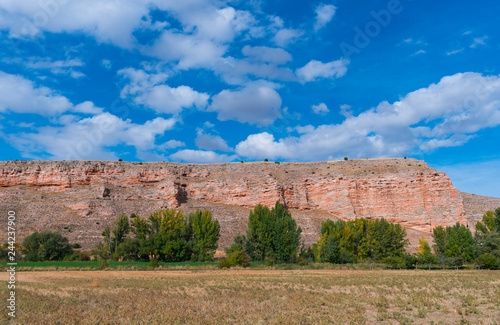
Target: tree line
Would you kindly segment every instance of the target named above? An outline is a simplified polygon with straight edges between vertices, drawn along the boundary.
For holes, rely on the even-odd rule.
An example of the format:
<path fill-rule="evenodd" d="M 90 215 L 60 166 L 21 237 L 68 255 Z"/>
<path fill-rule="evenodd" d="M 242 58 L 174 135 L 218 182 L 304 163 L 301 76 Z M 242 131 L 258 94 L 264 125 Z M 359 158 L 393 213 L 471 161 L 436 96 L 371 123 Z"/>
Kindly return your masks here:
<path fill-rule="evenodd" d="M 473 263 L 481 268 L 497 269 L 500 264 L 500 208 L 486 212 L 476 226 L 476 232 L 474 236 L 467 227 L 458 223 L 448 227 L 439 226 L 433 229 L 432 238 L 434 243 L 432 247 L 422 236 L 416 255 L 407 252 L 408 241 L 405 229 L 384 219 L 328 220 L 322 223 L 318 241 L 310 247 L 305 245 L 301 238 L 302 231 L 283 204 L 277 202 L 271 209 L 260 204 L 250 211 L 246 233 L 235 237 L 232 245 L 225 249 L 227 257 L 219 262 L 222 268 L 236 265 L 247 266 L 253 261 L 272 265 L 276 263 L 332 263 L 336 264 L 381 262 L 395 268 L 416 268 L 423 265 L 427 267 L 459 267 L 464 264 Z M 103 260 L 155 261 L 166 262 L 197 261 L 201 262 L 212 261 L 219 245 L 220 233 L 220 223 L 207 211 L 197 210 L 185 216 L 181 210 L 167 209 L 153 212 L 147 219 L 136 215 L 119 215 L 112 225 L 102 232 L 103 240 L 94 247 L 92 254 Z M 26 261 L 65 260 L 87 260 L 91 257 L 84 252 L 76 251 L 78 244 L 71 245 L 66 237 L 57 232 L 44 231 L 27 236 L 18 248 Z M 4 259 L 5 244 L 0 257 Z"/>

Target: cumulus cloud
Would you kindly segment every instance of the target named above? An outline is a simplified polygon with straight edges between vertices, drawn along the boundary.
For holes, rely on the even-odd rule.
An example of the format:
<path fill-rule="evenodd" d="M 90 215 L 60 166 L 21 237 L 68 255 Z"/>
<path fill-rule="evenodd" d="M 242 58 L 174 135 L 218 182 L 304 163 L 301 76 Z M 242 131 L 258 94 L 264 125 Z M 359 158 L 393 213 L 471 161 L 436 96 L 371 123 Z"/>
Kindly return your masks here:
<path fill-rule="evenodd" d="M 296 29 L 292 29 L 285 28 L 278 30 L 272 39 L 273 42 L 279 46 L 284 47 L 296 41 L 301 37 L 304 35 L 304 31 Z"/>
<path fill-rule="evenodd" d="M 332 5 L 322 4 L 315 9 L 316 17 L 314 26 L 314 30 L 317 31 L 326 26 L 332 19 L 335 14 L 336 10 L 336 7 Z"/>
<path fill-rule="evenodd" d="M 49 126 L 37 128 L 37 132 L 25 133 L 18 133 L 8 137 L 9 141 L 20 151 L 23 157 L 37 159 L 98 159 L 113 160 L 117 158 L 113 152 L 105 148 L 122 144 L 132 146 L 139 152 L 151 151 L 155 146 L 155 139 L 158 135 L 162 135 L 165 131 L 173 128 L 177 120 L 173 118 L 169 119 L 157 118 L 142 124 L 136 124 L 128 120 L 123 120 L 109 113 L 102 113 L 90 118 L 78 118 L 74 116 L 64 116 L 59 119 L 60 126 Z"/>
<path fill-rule="evenodd" d="M 314 81 L 321 78 L 339 78 L 343 76 L 347 71 L 347 66 L 350 62 L 344 58 L 339 60 L 324 63 L 316 60 L 312 60 L 303 67 L 296 70 L 297 75 L 302 82 L 307 82 Z"/>
<path fill-rule="evenodd" d="M 156 74 L 150 74 L 142 70 L 129 68 L 118 71 L 119 75 L 123 76 L 129 83 L 121 90 L 121 98 L 131 97 L 136 104 L 154 109 L 157 113 L 175 114 L 179 113 L 183 108 L 195 107 L 199 109 L 206 107 L 209 95 L 205 93 L 200 93 L 187 86 L 181 86 L 174 88 L 162 83 L 169 77 L 165 74 L 160 73 Z"/>
<path fill-rule="evenodd" d="M 312 109 L 315 114 L 324 115 L 328 113 L 330 111 L 325 103 L 320 103 L 320 104 L 312 106 Z"/>
<path fill-rule="evenodd" d="M 0 71 L 0 112 L 31 113 L 47 116 L 61 114 L 67 111 L 96 114 L 102 111 L 102 109 L 94 106 L 92 102 L 85 102 L 74 106 L 69 99 L 46 87 L 36 85 L 31 81 L 26 79 L 21 76 L 9 74 Z"/>
<path fill-rule="evenodd" d="M 254 59 L 261 62 L 272 63 L 277 65 L 284 64 L 292 60 L 291 54 L 281 48 L 274 48 L 263 46 L 256 46 L 254 47 L 247 45 L 242 49 L 242 53 L 246 56 Z"/>
<path fill-rule="evenodd" d="M 28 0 L 24 1 L 7 0 L 0 2 L 0 29 L 7 29 L 12 37 L 35 36 L 44 32 L 61 33 L 83 32 L 96 38 L 100 42 L 112 43 L 121 47 L 130 48 L 135 43 L 131 33 L 142 24 L 142 18 L 149 14 L 150 4 L 145 1 L 124 0 L 120 1 L 94 0 L 90 5 L 88 1 L 42 1 Z"/>
<path fill-rule="evenodd" d="M 273 123 L 275 119 L 282 117 L 281 110 L 282 101 L 280 95 L 271 86 L 266 83 L 253 83 L 243 88 L 235 90 L 224 90 L 212 97 L 212 101 L 207 111 L 218 112 L 218 119 L 222 121 L 233 120 L 243 123 L 255 124 L 259 126 L 267 126 Z"/>
<path fill-rule="evenodd" d="M 337 159 L 347 155 L 356 158 L 399 156 L 414 151 L 424 151 L 444 147 L 462 145 L 476 132 L 482 129 L 500 125 L 500 76 L 486 76 L 476 73 L 461 73 L 442 78 L 440 82 L 410 93 L 394 103 L 382 102 L 376 107 L 355 116 L 346 115 L 346 120 L 340 124 L 322 125 L 315 128 L 309 128 L 299 137 L 289 137 L 277 140 L 270 134 L 264 133 L 251 135 L 236 146 L 236 152 L 241 156 L 260 159 L 266 156 L 274 158 L 297 159 L 305 157 L 309 160 Z"/>
<path fill-rule="evenodd" d="M 186 150 L 181 150 L 168 157 L 174 161 L 190 163 L 225 163 L 230 162 L 237 158 L 235 155 L 230 156 L 225 154 L 218 154 L 212 151 L 198 150 L 184 149 Z"/>
<path fill-rule="evenodd" d="M 208 150 L 221 151 L 227 152 L 232 150 L 227 144 L 227 142 L 221 137 L 216 135 L 206 134 L 200 130 L 195 140 L 196 146 L 200 149 Z"/>

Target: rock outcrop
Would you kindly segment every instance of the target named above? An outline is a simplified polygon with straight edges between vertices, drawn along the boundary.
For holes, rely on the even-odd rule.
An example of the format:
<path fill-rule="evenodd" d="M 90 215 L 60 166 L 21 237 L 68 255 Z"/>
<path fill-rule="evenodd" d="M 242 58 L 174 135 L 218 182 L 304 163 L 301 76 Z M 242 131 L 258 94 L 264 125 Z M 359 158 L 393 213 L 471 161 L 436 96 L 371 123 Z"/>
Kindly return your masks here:
<path fill-rule="evenodd" d="M 467 222 L 461 195 L 451 182 L 447 175 L 429 167 L 425 162 L 413 159 L 371 159 L 363 160 L 305 163 L 238 163 L 203 165 L 164 163 L 147 163 L 88 161 L 12 161 L 0 162 L 0 212 L 5 216 L 8 210 L 15 210 L 18 216 L 19 237 L 23 237 L 37 230 L 48 229 L 61 231 L 72 240 L 78 242 L 87 247 L 100 240 L 100 232 L 121 213 L 146 216 L 158 208 L 179 207 L 188 212 L 197 208 L 207 208 L 219 219 L 222 229 L 222 245 L 228 245 L 235 234 L 244 232 L 249 209 L 260 203 L 271 206 L 277 201 L 281 201 L 289 208 L 301 227 L 307 243 L 316 242 L 320 223 L 328 218 L 384 218 L 401 224 L 407 228 L 429 234 L 435 226 Z"/>

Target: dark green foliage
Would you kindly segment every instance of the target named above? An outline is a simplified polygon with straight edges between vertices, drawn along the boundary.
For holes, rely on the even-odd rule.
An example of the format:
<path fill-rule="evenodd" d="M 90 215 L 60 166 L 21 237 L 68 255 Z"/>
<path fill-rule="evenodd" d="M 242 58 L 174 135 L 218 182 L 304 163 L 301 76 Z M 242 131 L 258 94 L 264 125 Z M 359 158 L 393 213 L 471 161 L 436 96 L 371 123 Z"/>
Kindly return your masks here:
<path fill-rule="evenodd" d="M 162 263 L 158 260 L 156 259 L 152 259 L 150 260 L 148 265 L 153 269 L 154 269 L 160 266 L 161 264 Z"/>
<path fill-rule="evenodd" d="M 348 157 L 344 157 L 344 160 L 347 161 L 348 159 Z"/>
<path fill-rule="evenodd" d="M 22 252 L 25 256 L 25 261 L 62 261 L 66 256 L 71 255 L 73 251 L 69 243 L 67 238 L 62 236 L 59 232 L 44 231 L 40 233 L 36 232 L 24 239 L 22 243 Z"/>
<path fill-rule="evenodd" d="M 80 251 L 75 251 L 70 255 L 68 255 L 64 257 L 63 261 L 90 261 L 90 256 L 88 253 Z"/>
<path fill-rule="evenodd" d="M 77 249 L 81 248 L 81 245 L 77 243 L 74 243 L 72 246 L 73 249 Z"/>
<path fill-rule="evenodd" d="M 394 256 L 402 256 L 405 252 L 405 247 L 408 243 L 405 230 L 398 224 L 389 223 L 384 219 L 377 219 L 373 220 L 363 219 L 357 219 L 348 221 L 340 220 L 334 221 L 328 220 L 322 223 L 320 240 L 313 247 L 316 262 L 345 263 L 351 263 L 363 261 L 364 259 L 371 258 L 375 260 L 381 260 L 387 257 Z"/>
<path fill-rule="evenodd" d="M 403 257 L 395 256 L 390 256 L 392 257 L 387 257 L 382 260 L 382 262 L 388 266 L 393 269 L 402 269 L 406 268 L 406 262 L 404 258 Z"/>
<path fill-rule="evenodd" d="M 218 241 L 220 237 L 220 226 L 218 220 L 212 220 L 211 212 L 204 210 L 206 211 L 195 210 L 197 211 L 189 215 L 189 220 L 188 227 L 192 228 L 192 249 L 193 253 L 192 258 L 193 261 L 211 261 L 218 246 Z"/>
<path fill-rule="evenodd" d="M 482 254 L 478 257 L 478 261 L 481 267 L 485 269 L 498 269 L 499 267 L 499 260 L 495 255 L 488 253 L 484 254 Z"/>
<path fill-rule="evenodd" d="M 231 266 L 231 265 L 228 259 L 226 258 L 223 259 L 219 262 L 218 267 L 222 269 L 225 268 L 230 268 Z"/>
<path fill-rule="evenodd" d="M 300 242 L 301 228 L 297 226 L 289 211 L 285 208 L 283 204 L 276 202 L 275 206 L 270 210 L 266 206 L 258 205 L 254 210 L 250 211 L 247 234 L 247 240 L 245 244 L 245 249 L 252 259 L 258 261 L 263 261 L 266 257 L 270 257 L 274 259 L 278 262 L 294 262 L 297 258 Z"/>
<path fill-rule="evenodd" d="M 475 257 L 474 250 L 474 239 L 471 232 L 466 226 L 457 223 L 453 226 L 444 228 L 440 226 L 435 228 L 433 231 L 433 238 L 435 242 L 434 250 L 438 256 L 444 256 L 450 259 L 451 266 L 457 266 L 458 263 L 469 262 Z"/>
<path fill-rule="evenodd" d="M 237 250 L 227 255 L 227 259 L 231 267 L 232 266 L 241 266 L 246 267 L 250 266 L 250 258 L 246 252 L 242 250 Z"/>
<path fill-rule="evenodd" d="M 233 244 L 228 248 L 225 249 L 225 252 L 227 255 L 237 250 L 244 250 L 246 241 L 246 237 L 242 235 L 238 234 L 240 235 L 235 236 Z"/>
<path fill-rule="evenodd" d="M 148 219 L 144 219 L 134 214 L 129 218 L 121 214 L 115 222 L 112 229 L 106 229 L 103 233 L 104 241 L 97 245 L 95 251 L 101 258 L 107 259 L 111 256 L 114 260 L 149 261 L 153 259 L 164 262 L 179 262 L 191 260 L 196 261 L 211 261 L 218 246 L 220 227 L 217 220 L 213 220 L 209 211 L 196 211 L 185 218 L 181 210 L 167 209 L 154 212 Z M 126 236 L 131 232 L 133 236 Z"/>

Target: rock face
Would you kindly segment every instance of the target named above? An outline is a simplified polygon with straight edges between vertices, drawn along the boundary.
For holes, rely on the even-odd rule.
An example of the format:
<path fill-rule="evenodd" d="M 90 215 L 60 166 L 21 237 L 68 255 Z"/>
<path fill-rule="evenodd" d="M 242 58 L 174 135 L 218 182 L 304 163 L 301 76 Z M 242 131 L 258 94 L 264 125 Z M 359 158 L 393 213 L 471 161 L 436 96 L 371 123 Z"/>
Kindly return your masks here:
<path fill-rule="evenodd" d="M 321 222 L 329 218 L 384 218 L 420 232 L 429 233 L 438 225 L 467 224 L 462 198 L 459 191 L 453 186 L 447 175 L 429 167 L 425 162 L 412 159 L 373 159 L 363 160 L 307 163 L 275 163 L 271 162 L 192 165 L 169 163 L 138 163 L 91 161 L 42 161 L 0 162 L 0 212 L 5 216 L 8 210 L 15 210 L 18 217 L 18 236 L 21 238 L 35 231 L 44 229 L 59 230 L 72 241 L 76 241 L 88 248 L 101 239 L 100 232 L 121 213 L 145 216 L 160 208 L 174 207 L 189 211 L 199 208 L 211 210 L 214 216 L 220 220 L 222 231 L 221 245 L 228 245 L 235 234 L 245 232 L 249 209 L 261 203 L 271 207 L 277 201 L 283 202 L 303 229 L 303 235 L 307 244 L 316 242 Z"/>

